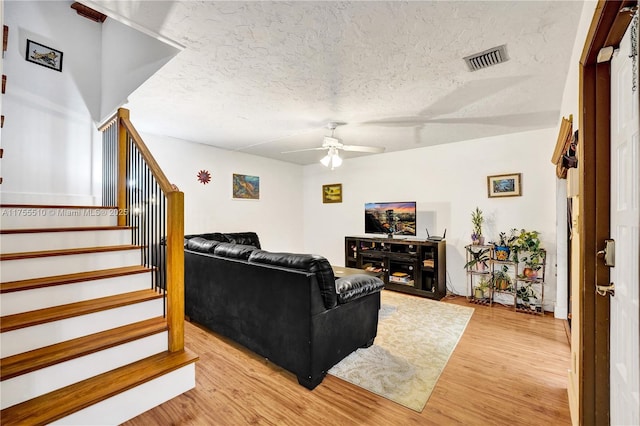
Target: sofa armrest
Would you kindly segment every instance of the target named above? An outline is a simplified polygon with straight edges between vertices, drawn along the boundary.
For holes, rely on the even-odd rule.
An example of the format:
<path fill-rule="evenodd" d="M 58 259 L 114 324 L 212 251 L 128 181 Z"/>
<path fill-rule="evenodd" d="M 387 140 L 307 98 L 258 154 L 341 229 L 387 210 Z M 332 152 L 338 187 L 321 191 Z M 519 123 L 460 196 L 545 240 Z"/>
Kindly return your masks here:
<path fill-rule="evenodd" d="M 337 279 L 335 283 L 339 304 L 343 304 L 372 293 L 380 291 L 384 286 L 384 282 L 379 278 L 374 276 L 363 274 L 355 274 Z"/>

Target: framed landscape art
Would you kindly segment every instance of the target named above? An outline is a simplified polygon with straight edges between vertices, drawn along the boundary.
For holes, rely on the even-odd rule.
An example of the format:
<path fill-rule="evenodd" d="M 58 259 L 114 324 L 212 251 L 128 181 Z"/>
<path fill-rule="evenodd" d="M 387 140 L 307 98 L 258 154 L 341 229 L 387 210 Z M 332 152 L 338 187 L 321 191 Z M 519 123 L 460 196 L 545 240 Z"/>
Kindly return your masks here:
<path fill-rule="evenodd" d="M 327 185 L 323 185 L 322 190 L 322 197 L 323 203 L 342 203 L 342 184 L 329 184 Z"/>
<path fill-rule="evenodd" d="M 258 176 L 252 176 L 240 174 L 233 174 L 232 195 L 233 199 L 242 199 L 255 200 L 259 199 L 260 193 L 260 180 Z"/>
<path fill-rule="evenodd" d="M 497 197 L 503 197 L 520 196 L 522 195 L 521 188 L 521 173 L 516 173 L 514 174 L 496 175 L 487 177 L 488 197 L 492 198 Z"/>

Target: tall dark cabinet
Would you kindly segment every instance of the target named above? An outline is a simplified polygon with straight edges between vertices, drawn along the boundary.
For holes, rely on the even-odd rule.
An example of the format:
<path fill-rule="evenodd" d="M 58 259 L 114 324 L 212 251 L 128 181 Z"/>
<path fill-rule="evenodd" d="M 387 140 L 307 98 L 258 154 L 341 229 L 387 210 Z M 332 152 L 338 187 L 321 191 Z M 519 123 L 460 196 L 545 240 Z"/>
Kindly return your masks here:
<path fill-rule="evenodd" d="M 446 241 L 427 241 L 414 238 L 379 238 L 352 236 L 346 236 L 345 241 L 345 266 L 350 267 L 381 272 L 387 289 L 403 292 L 439 300 L 446 295 Z"/>

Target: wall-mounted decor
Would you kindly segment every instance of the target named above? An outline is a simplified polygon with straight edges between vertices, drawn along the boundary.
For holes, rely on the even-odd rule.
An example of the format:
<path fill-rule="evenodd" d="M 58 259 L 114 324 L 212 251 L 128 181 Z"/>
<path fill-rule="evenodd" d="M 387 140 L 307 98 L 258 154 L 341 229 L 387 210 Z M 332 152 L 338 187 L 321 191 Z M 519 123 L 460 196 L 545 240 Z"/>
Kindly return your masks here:
<path fill-rule="evenodd" d="M 259 199 L 260 191 L 260 182 L 259 177 L 239 174 L 233 174 L 233 186 L 232 190 L 233 198 L 238 199 Z"/>
<path fill-rule="evenodd" d="M 30 62 L 41 65 L 45 67 L 53 69 L 62 72 L 62 66 L 63 52 L 57 50 L 43 45 L 28 39 L 27 40 L 25 59 Z"/>
<path fill-rule="evenodd" d="M 205 185 L 211 181 L 211 175 L 208 171 L 204 170 L 200 170 L 198 174 L 197 173 L 197 178 L 199 182 Z"/>
<path fill-rule="evenodd" d="M 342 184 L 329 184 L 327 185 L 323 185 L 322 190 L 322 197 L 323 203 L 342 203 Z"/>
<path fill-rule="evenodd" d="M 521 196 L 521 173 L 516 173 L 514 174 L 510 174 L 490 176 L 487 177 L 488 193 L 488 197 L 500 197 Z"/>
<path fill-rule="evenodd" d="M 4 25 L 3 28 L 3 58 L 4 56 L 4 52 L 7 51 L 8 40 L 9 28 L 7 25 Z"/>

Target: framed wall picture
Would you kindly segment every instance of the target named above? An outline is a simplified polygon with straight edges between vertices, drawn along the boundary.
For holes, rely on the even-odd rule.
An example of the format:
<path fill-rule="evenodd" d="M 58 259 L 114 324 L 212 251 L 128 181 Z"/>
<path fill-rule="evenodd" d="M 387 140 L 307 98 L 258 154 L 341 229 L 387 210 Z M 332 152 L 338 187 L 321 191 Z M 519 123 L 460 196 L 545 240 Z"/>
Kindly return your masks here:
<path fill-rule="evenodd" d="M 342 184 L 326 184 L 328 185 L 323 185 L 322 190 L 322 197 L 323 203 L 342 203 Z"/>
<path fill-rule="evenodd" d="M 235 199 L 250 199 L 255 200 L 259 199 L 260 193 L 260 180 L 258 176 L 252 176 L 240 174 L 233 174 L 232 193 L 232 197 Z"/>
<path fill-rule="evenodd" d="M 488 193 L 488 197 L 492 198 L 497 197 L 503 197 L 520 196 L 522 195 L 521 188 L 521 173 L 516 173 L 514 174 L 496 175 L 487 177 Z"/>
<path fill-rule="evenodd" d="M 62 72 L 62 66 L 63 52 L 38 43 L 28 39 L 27 38 L 25 59 L 30 62 L 58 71 Z"/>

